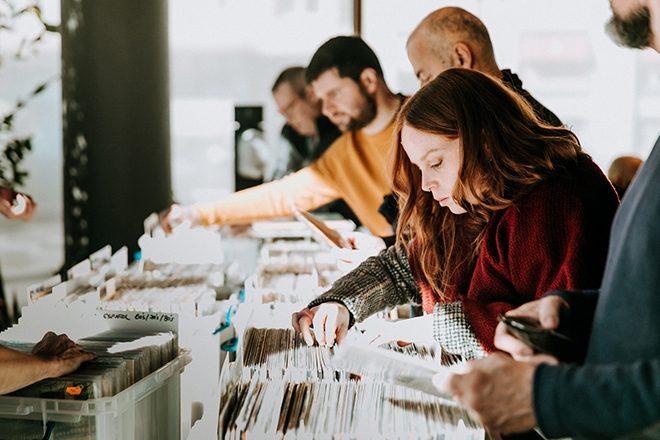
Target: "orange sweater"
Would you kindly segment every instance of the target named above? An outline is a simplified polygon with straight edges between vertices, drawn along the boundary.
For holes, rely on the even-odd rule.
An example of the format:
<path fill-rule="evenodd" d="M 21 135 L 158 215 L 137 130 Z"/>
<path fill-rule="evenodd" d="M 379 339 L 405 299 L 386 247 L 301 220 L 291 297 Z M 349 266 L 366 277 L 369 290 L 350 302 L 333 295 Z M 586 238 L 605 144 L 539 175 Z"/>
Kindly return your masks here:
<path fill-rule="evenodd" d="M 391 149 L 394 120 L 384 130 L 372 136 L 365 135 L 362 130 L 345 133 L 336 140 L 317 161 L 305 168 L 284 178 L 235 193 L 218 202 L 193 205 L 201 224 L 230 224 L 245 223 L 262 219 L 292 215 L 291 208 L 292 204 L 304 210 L 312 210 L 342 197 L 364 225 L 375 235 L 386 236 L 393 234 L 391 227 L 378 211 L 384 196 L 390 192 L 391 183 L 387 167 L 387 160 Z"/>

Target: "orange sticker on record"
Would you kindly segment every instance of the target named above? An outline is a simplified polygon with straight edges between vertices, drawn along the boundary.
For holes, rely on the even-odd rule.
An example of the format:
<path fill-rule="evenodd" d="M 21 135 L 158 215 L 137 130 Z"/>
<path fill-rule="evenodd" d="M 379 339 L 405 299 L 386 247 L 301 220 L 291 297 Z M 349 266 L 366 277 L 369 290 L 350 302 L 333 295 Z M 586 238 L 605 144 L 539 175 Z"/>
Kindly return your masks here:
<path fill-rule="evenodd" d="M 73 396 L 77 396 L 81 395 L 83 389 L 84 388 L 80 385 L 76 386 L 72 386 L 66 387 L 65 392 L 67 394 Z"/>

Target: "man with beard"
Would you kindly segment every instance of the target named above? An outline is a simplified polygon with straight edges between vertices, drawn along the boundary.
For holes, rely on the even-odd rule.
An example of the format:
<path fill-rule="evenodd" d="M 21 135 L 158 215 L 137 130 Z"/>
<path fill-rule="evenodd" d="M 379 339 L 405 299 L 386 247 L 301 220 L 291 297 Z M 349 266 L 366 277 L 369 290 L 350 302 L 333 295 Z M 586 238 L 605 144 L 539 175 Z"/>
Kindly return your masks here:
<path fill-rule="evenodd" d="M 269 181 L 281 178 L 304 167 L 309 165 L 319 158 L 342 133 L 321 111 L 321 102 L 305 79 L 305 68 L 301 66 L 293 66 L 285 69 L 279 74 L 272 87 L 272 95 L 280 113 L 285 118 L 286 123 L 282 129 L 277 161 L 270 170 L 271 174 L 264 180 Z M 360 222 L 343 200 L 338 200 L 323 207 L 322 212 L 335 212 L 359 225 Z"/>
<path fill-rule="evenodd" d="M 348 204 L 360 221 L 374 235 L 385 236 L 393 234 L 390 225 L 378 212 L 378 208 L 390 186 L 386 170 L 386 158 L 390 147 L 395 115 L 403 98 L 391 92 L 385 82 L 379 61 L 372 49 L 361 38 L 344 36 L 331 39 L 322 45 L 313 56 L 306 72 L 307 80 L 322 103 L 322 112 L 344 133 L 312 164 L 279 180 L 235 193 L 220 202 L 198 204 L 187 207 L 174 206 L 161 215 L 161 223 L 167 232 L 172 224 L 187 220 L 194 224 L 230 224 L 245 223 L 261 219 L 292 215 L 292 205 L 305 210 L 314 209 L 341 198 Z"/>
<path fill-rule="evenodd" d="M 561 364 L 552 356 L 540 354 L 508 333 L 503 323 L 498 326 L 494 342 L 498 348 L 511 354 L 516 360 L 499 353 L 469 364 L 463 373 L 434 378 L 439 390 L 450 393 L 493 433 L 519 432 L 538 426 L 546 437 L 660 438 L 660 270 L 660 230 L 656 227 L 660 212 L 660 137 L 645 164 L 628 190 L 613 222 L 607 262 L 600 289 L 596 291 L 551 292 L 540 300 L 525 304 L 506 315 L 533 319 L 546 329 L 557 329 L 572 336 L 584 360 L 582 364 Z M 618 43 L 636 48 L 651 47 L 660 53 L 660 0 L 610 0 L 613 16 L 606 28 Z"/>

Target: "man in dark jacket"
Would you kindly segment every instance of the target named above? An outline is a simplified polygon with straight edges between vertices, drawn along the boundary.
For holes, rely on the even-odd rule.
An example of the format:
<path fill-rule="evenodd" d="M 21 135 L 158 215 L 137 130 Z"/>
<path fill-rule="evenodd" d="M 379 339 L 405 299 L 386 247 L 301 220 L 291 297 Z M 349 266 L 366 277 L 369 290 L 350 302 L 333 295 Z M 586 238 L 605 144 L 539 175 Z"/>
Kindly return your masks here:
<path fill-rule="evenodd" d="M 440 73 L 450 68 L 460 67 L 479 71 L 501 79 L 503 83 L 524 98 L 534 109 L 538 117 L 550 125 L 559 126 L 561 122 L 558 117 L 535 99 L 525 90 L 519 77 L 508 69 L 500 70 L 496 61 L 488 30 L 480 19 L 462 8 L 454 7 L 443 7 L 427 15 L 409 36 L 406 46 L 408 57 L 421 86 L 432 80 Z"/>
<path fill-rule="evenodd" d="M 281 133 L 287 143 L 286 160 L 269 180 L 280 178 L 284 175 L 298 170 L 308 165 L 319 157 L 341 134 L 340 130 L 321 113 L 321 103 L 305 80 L 305 68 L 300 66 L 294 66 L 285 69 L 279 74 L 272 87 L 272 94 L 279 111 L 286 121 Z"/>
<path fill-rule="evenodd" d="M 556 359 L 535 353 L 527 346 L 506 332 L 504 325 L 499 326 L 494 340 L 497 347 L 512 354 L 517 361 L 499 353 L 469 364 L 466 373 L 437 379 L 437 387 L 454 395 L 455 399 L 467 406 L 493 432 L 518 432 L 537 426 L 547 437 L 660 438 L 660 269 L 660 230 L 657 226 L 660 208 L 660 137 L 645 164 L 623 199 L 613 223 L 607 263 L 600 289 L 596 291 L 552 292 L 543 299 L 524 305 L 508 314 L 535 318 L 546 328 L 558 328 L 588 342 L 583 365 L 557 363 Z M 660 52 L 660 0 L 610 0 L 614 16 L 608 25 L 608 30 L 618 43 L 635 48 L 650 47 Z"/>

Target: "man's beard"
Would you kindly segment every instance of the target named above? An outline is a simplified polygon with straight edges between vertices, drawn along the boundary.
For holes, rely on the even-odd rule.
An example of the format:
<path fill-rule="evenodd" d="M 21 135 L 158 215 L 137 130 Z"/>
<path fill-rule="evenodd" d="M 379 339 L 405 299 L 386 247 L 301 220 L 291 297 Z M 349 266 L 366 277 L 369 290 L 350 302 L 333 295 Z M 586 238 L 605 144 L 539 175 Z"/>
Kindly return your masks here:
<path fill-rule="evenodd" d="M 375 99 L 367 93 L 362 84 L 359 84 L 361 94 L 364 99 L 365 103 L 364 107 L 361 109 L 359 114 L 355 117 L 351 117 L 347 125 L 347 130 L 351 131 L 355 131 L 365 127 L 374 120 L 377 112 L 377 108 Z"/>
<path fill-rule="evenodd" d="M 650 12 L 648 7 L 640 6 L 625 19 L 620 18 L 615 13 L 606 25 L 606 31 L 615 42 L 616 44 L 633 48 L 643 49 L 649 47 L 651 42 Z"/>

